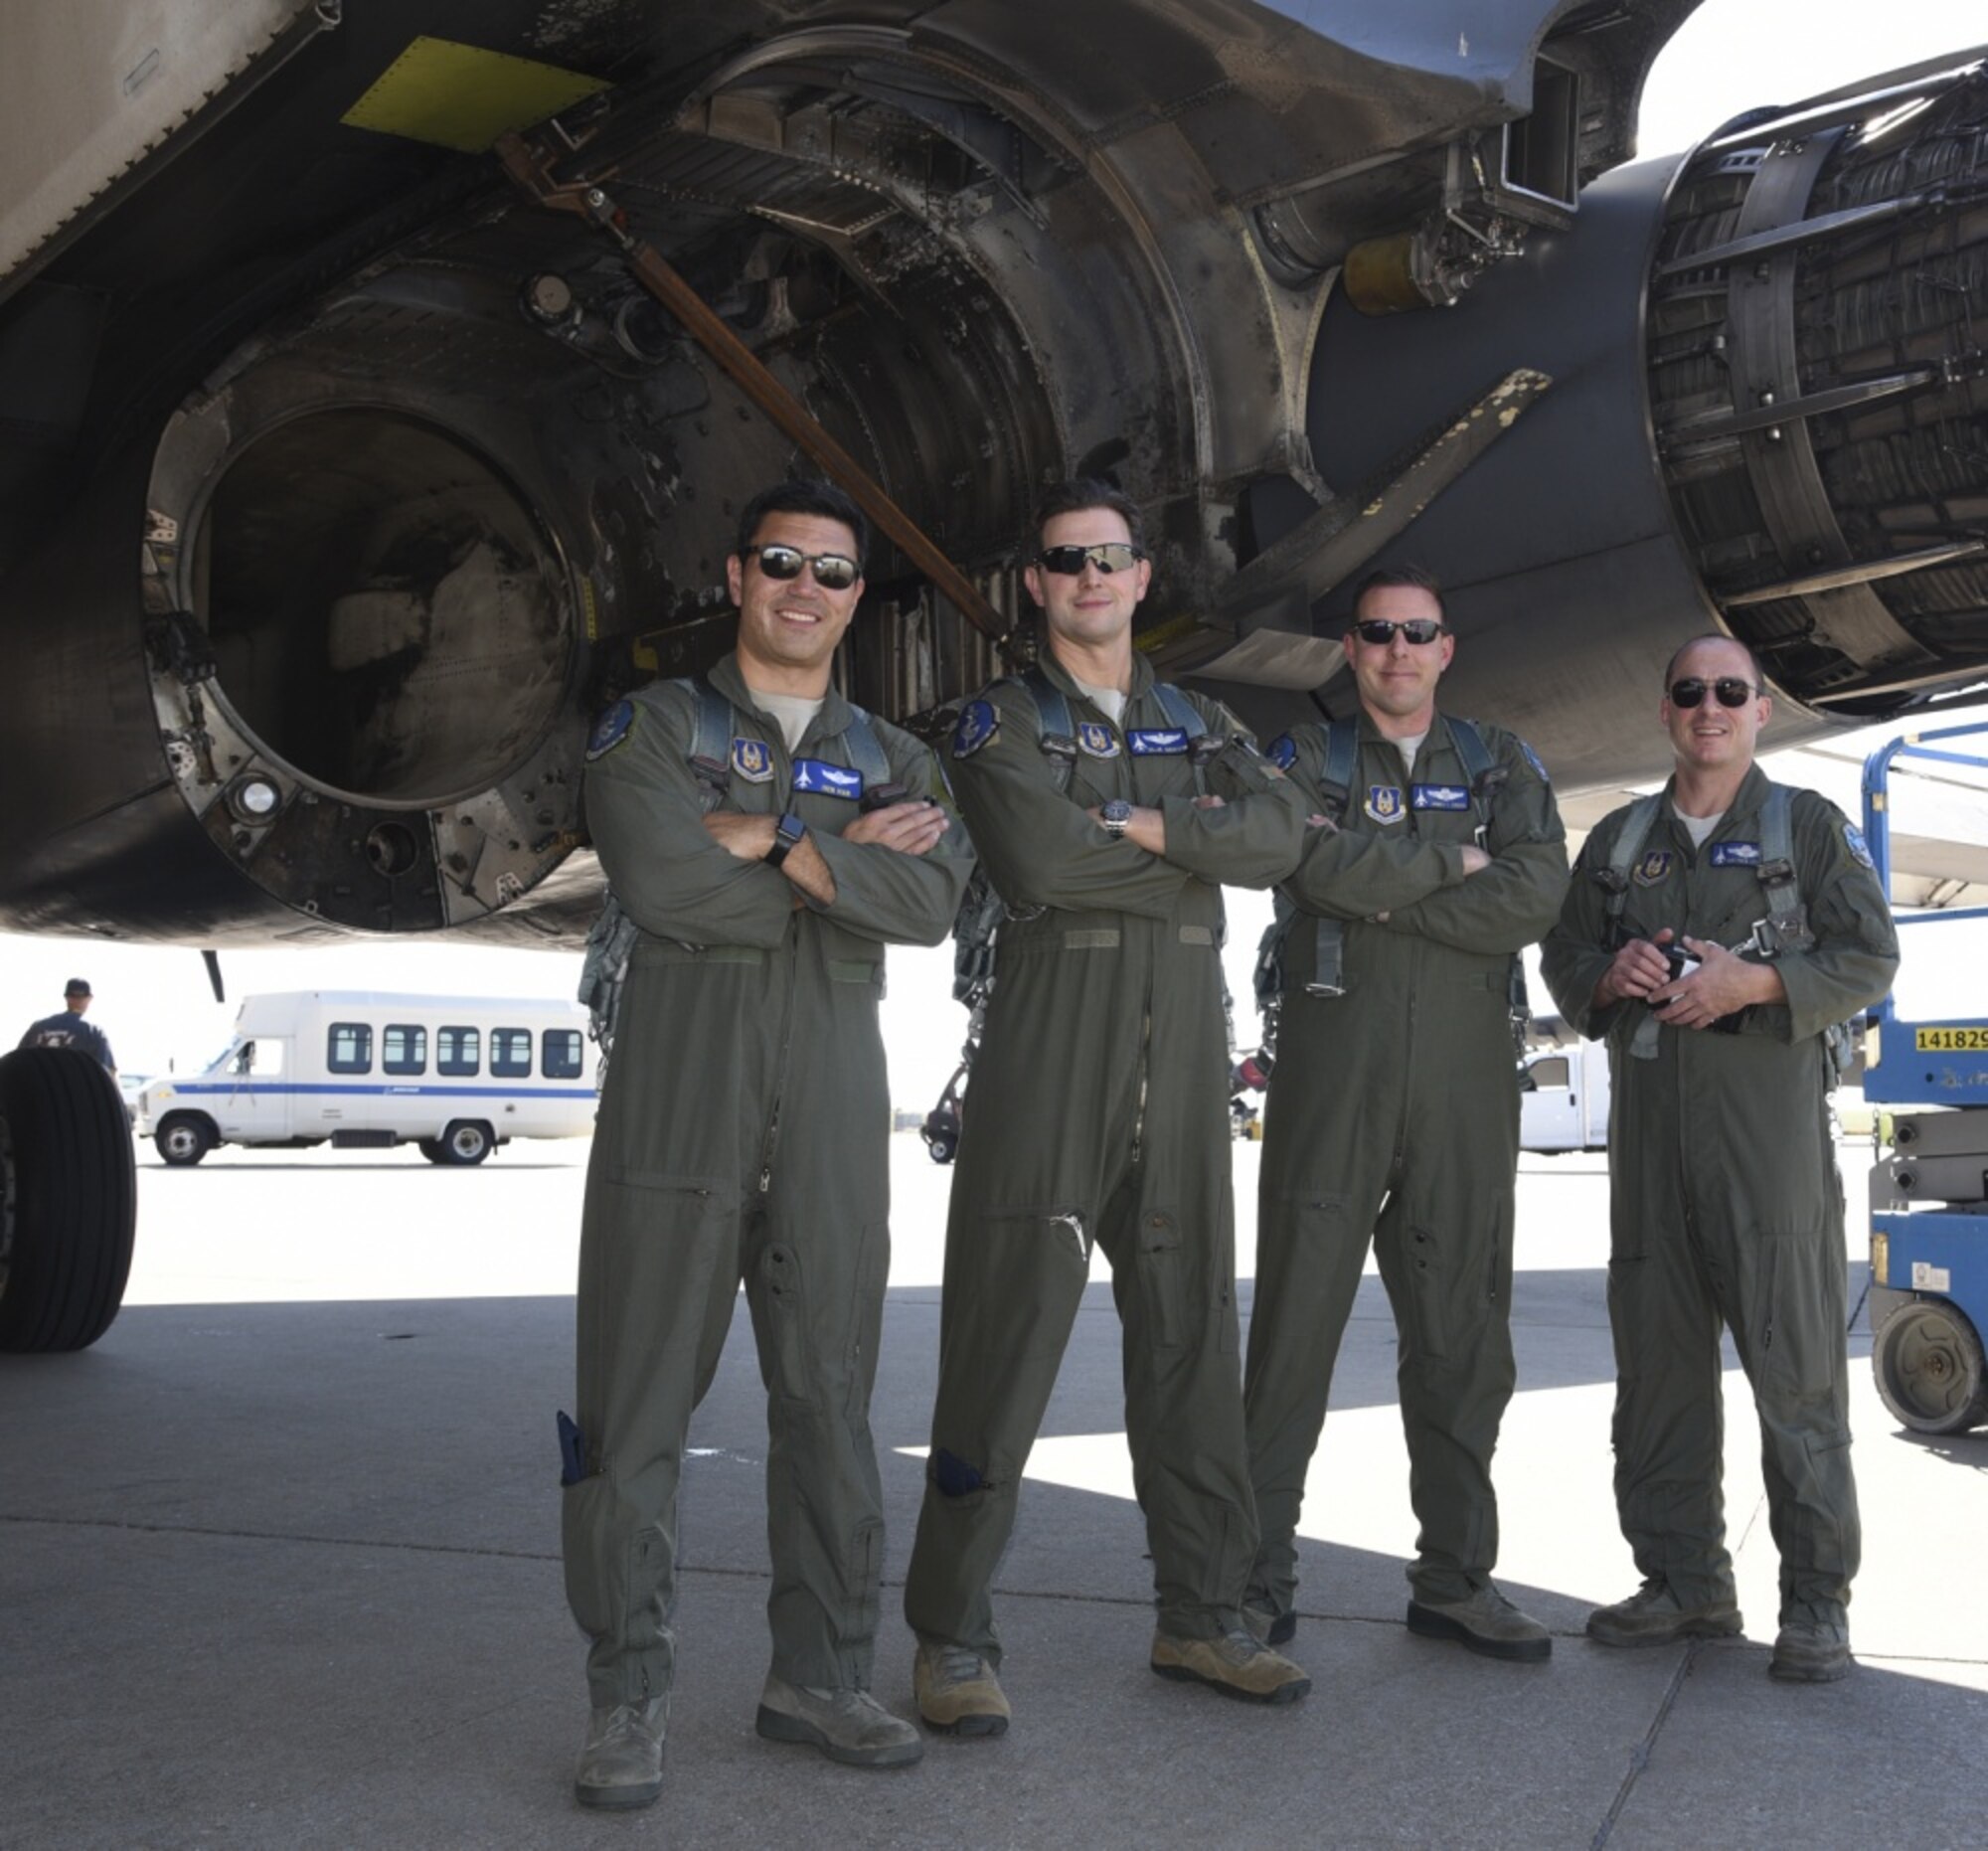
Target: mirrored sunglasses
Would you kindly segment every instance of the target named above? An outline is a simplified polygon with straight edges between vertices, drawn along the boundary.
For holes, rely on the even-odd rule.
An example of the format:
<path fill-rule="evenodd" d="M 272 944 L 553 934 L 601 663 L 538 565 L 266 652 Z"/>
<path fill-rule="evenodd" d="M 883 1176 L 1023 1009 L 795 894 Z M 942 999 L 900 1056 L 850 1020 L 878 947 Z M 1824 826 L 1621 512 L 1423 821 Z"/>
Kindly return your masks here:
<path fill-rule="evenodd" d="M 1371 645 L 1382 646 L 1390 644 L 1398 631 L 1412 645 L 1423 646 L 1433 642 L 1444 632 L 1442 622 L 1432 619 L 1388 620 L 1378 619 L 1356 620 L 1350 627 L 1362 641 Z"/>
<path fill-rule="evenodd" d="M 1037 555 L 1037 563 L 1047 572 L 1061 576 L 1080 576 L 1087 564 L 1094 565 L 1101 574 L 1108 575 L 1127 570 L 1147 556 L 1143 549 L 1130 543 L 1112 542 L 1087 546 L 1066 545 L 1044 549 Z"/>
<path fill-rule="evenodd" d="M 1740 677 L 1721 677 L 1710 683 L 1698 677 L 1687 677 L 1672 683 L 1668 692 L 1671 703 L 1677 708 L 1689 710 L 1700 707 L 1708 691 L 1712 692 L 1721 706 L 1730 709 L 1738 709 L 1747 704 L 1758 692 L 1754 685 Z"/>
<path fill-rule="evenodd" d="M 827 590 L 844 590 L 854 585 L 860 573 L 856 562 L 844 556 L 833 554 L 807 555 L 794 548 L 778 544 L 768 544 L 757 548 L 752 555 L 762 573 L 771 580 L 785 582 L 797 579 L 804 567 L 811 569 L 816 584 Z"/>

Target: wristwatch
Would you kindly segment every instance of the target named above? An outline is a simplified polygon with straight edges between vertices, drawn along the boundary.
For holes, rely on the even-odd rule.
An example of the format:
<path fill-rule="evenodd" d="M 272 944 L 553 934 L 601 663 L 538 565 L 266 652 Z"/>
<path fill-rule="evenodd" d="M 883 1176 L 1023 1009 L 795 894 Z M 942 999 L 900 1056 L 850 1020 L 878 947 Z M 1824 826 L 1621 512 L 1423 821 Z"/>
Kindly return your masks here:
<path fill-rule="evenodd" d="M 1101 806 L 1100 817 L 1102 827 L 1114 838 L 1123 838 L 1132 818 L 1133 806 L 1126 800 L 1120 798 L 1107 801 Z"/>
<path fill-rule="evenodd" d="M 807 824 L 800 818 L 790 812 L 781 815 L 776 825 L 774 842 L 763 858 L 764 865 L 775 869 L 779 868 L 787 856 L 804 838 L 807 832 Z"/>

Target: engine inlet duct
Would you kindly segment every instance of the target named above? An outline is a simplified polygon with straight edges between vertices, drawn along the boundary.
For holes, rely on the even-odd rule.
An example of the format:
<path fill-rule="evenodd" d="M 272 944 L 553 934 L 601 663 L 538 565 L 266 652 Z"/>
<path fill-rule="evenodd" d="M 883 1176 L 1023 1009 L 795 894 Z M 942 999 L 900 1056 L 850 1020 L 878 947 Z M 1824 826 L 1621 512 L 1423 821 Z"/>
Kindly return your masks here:
<path fill-rule="evenodd" d="M 1727 128 L 1693 154 L 1671 193 L 1660 236 L 1648 310 L 1648 386 L 1660 466 L 1678 527 L 1703 582 L 1734 632 L 1753 646 L 1773 682 L 1802 701 L 1845 715 L 1887 713 L 1954 676 L 1988 644 L 1988 73 L 1981 64 Z"/>

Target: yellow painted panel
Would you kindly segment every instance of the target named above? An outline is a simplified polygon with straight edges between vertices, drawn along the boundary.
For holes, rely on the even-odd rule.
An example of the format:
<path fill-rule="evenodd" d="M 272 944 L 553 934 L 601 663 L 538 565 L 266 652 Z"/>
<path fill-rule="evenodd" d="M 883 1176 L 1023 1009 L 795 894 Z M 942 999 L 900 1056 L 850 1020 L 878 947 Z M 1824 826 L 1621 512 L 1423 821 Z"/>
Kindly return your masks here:
<path fill-rule="evenodd" d="M 341 119 L 346 124 L 469 152 L 486 151 L 501 133 L 534 125 L 609 85 L 605 82 L 550 65 L 423 35 L 415 38 Z"/>

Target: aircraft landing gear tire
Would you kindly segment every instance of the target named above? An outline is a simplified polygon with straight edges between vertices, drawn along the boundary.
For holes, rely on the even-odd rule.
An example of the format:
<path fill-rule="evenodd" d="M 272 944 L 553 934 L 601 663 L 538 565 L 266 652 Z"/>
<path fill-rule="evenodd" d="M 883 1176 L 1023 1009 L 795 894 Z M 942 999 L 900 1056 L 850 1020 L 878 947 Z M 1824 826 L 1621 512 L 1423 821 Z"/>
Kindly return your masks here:
<path fill-rule="evenodd" d="M 451 1165 L 466 1166 L 482 1163 L 494 1146 L 495 1140 L 489 1125 L 480 1121 L 458 1120 L 449 1123 L 437 1145 L 438 1153 L 432 1160 Z"/>
<path fill-rule="evenodd" d="M 216 1139 L 212 1128 L 205 1118 L 196 1113 L 175 1113 L 163 1119 L 154 1137 L 155 1146 L 164 1163 L 174 1167 L 188 1167 L 198 1164 L 215 1145 Z"/>
<path fill-rule="evenodd" d="M 81 1351 L 103 1334 L 120 1308 L 132 1256 L 136 1209 L 135 1165 L 128 1113 L 114 1081 L 94 1059 L 69 1050 L 27 1049 L 0 1056 L 0 1352 Z"/>
<path fill-rule="evenodd" d="M 1988 1377 L 1981 1340 L 1966 1315 L 1946 1299 L 1922 1298 L 1904 1304 L 1885 1321 L 1874 1341 L 1873 1365 L 1876 1384 L 1888 1409 L 1910 1430 L 1936 1434 L 1962 1432 L 1988 1419 Z"/>

